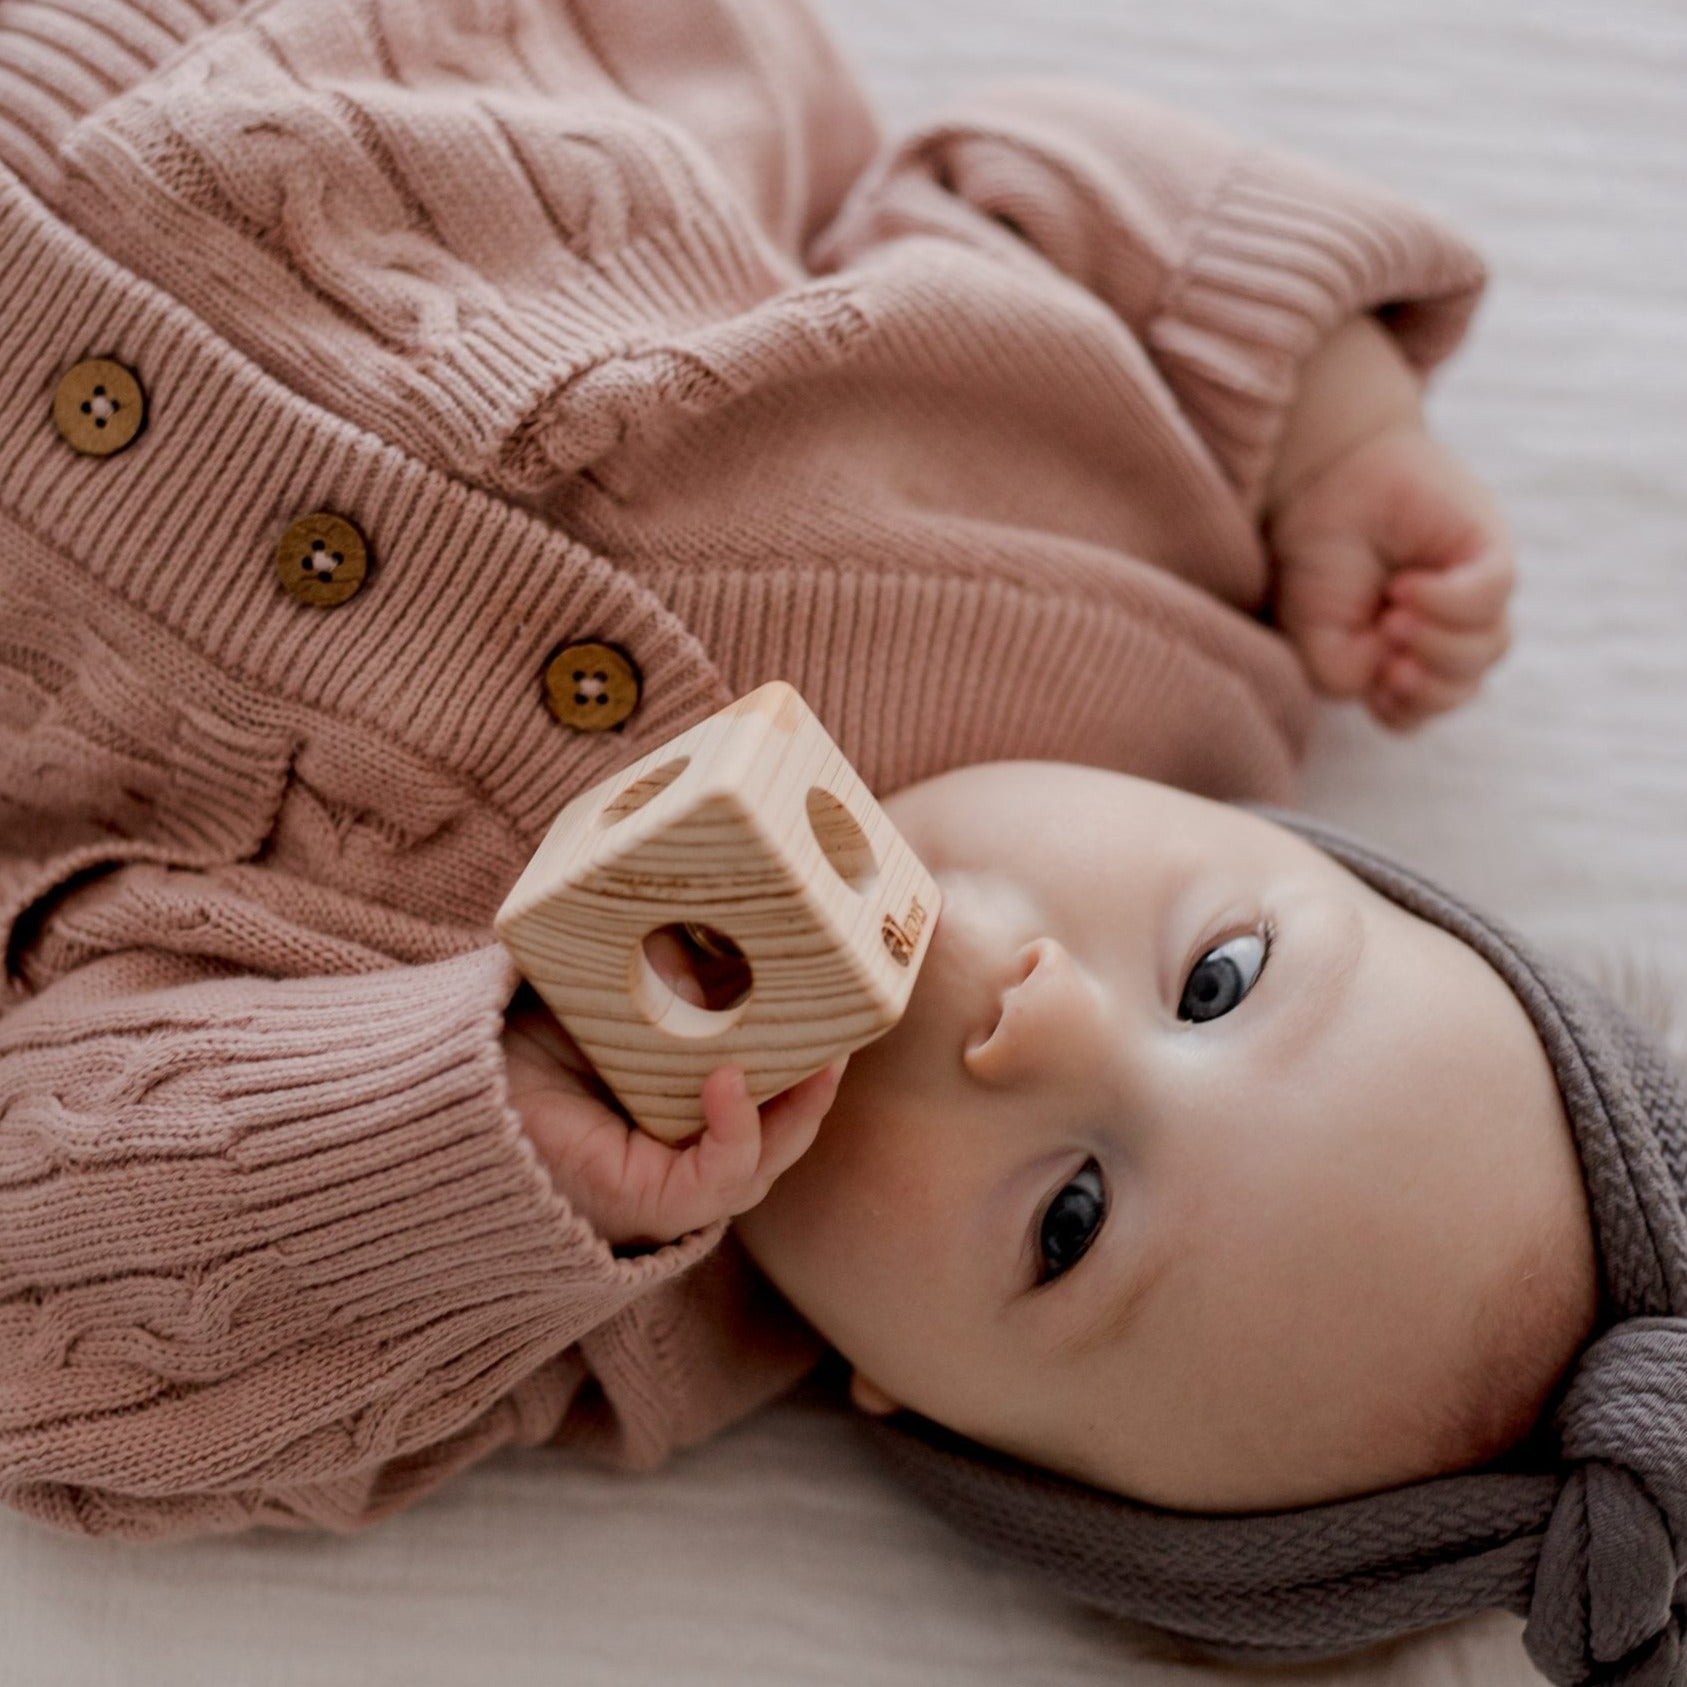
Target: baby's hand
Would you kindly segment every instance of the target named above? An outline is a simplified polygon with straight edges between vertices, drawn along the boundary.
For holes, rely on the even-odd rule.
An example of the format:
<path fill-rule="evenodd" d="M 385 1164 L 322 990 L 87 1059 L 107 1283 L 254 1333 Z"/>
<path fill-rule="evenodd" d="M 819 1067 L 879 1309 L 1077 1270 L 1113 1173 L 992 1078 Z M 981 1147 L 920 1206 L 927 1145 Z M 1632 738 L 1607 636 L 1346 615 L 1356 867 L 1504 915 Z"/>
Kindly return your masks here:
<path fill-rule="evenodd" d="M 1404 732 L 1472 697 L 1486 672 L 1511 646 L 1506 604 L 1515 582 L 1515 563 L 1503 522 L 1487 489 L 1414 418 L 1396 422 L 1353 447 L 1292 491 L 1267 522 L 1265 538 L 1274 556 L 1274 621 L 1296 647 L 1317 689 L 1336 698 L 1360 696 L 1382 724 Z"/>
<path fill-rule="evenodd" d="M 562 1026 L 528 985 L 523 985 L 506 1010 L 503 1043 L 511 1102 L 555 1184 L 612 1246 L 662 1246 L 720 1218 L 730 1218 L 758 1204 L 774 1182 L 812 1143 L 838 1088 L 847 1055 L 757 1107 L 741 1087 L 742 1068 L 722 1065 L 709 1073 L 701 1093 L 705 1130 L 695 1141 L 676 1149 L 635 1125 Z M 673 944 L 651 959 L 657 971 L 686 999 L 703 1006 L 704 994 Z M 672 941 L 662 932 L 654 943 Z"/>

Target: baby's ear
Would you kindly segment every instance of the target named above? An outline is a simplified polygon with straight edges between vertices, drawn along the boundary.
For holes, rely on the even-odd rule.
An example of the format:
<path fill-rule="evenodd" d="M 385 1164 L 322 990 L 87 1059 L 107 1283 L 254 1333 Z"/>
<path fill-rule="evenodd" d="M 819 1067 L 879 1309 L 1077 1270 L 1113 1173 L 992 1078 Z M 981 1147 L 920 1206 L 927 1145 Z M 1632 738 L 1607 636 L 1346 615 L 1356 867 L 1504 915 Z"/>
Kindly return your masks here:
<path fill-rule="evenodd" d="M 850 1400 L 858 1409 L 871 1415 L 881 1416 L 900 1409 L 900 1403 L 891 1397 L 858 1370 L 852 1369 L 849 1387 Z"/>

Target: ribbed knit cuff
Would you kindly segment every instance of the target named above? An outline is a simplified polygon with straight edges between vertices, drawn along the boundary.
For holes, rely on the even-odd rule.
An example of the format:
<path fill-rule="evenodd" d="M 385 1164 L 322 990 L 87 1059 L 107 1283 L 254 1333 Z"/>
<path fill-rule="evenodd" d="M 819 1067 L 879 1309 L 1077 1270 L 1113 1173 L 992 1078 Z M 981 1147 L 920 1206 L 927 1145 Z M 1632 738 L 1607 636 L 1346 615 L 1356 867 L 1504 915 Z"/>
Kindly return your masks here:
<path fill-rule="evenodd" d="M 554 1442 L 619 1470 L 646 1471 L 662 1465 L 675 1450 L 706 1440 L 784 1394 L 802 1380 L 829 1351 L 829 1344 L 762 1274 L 730 1229 L 719 1246 L 695 1268 L 643 1295 L 581 1340 L 581 1351 L 603 1391 L 603 1405 L 578 1408 L 567 1416 Z"/>
<path fill-rule="evenodd" d="M 1249 509 L 1257 511 L 1305 361 L 1327 336 L 1355 314 L 1374 310 L 1414 367 L 1425 374 L 1458 347 L 1486 282 L 1483 260 L 1461 237 L 1394 195 L 1283 153 L 1264 148 L 1238 155 L 1223 176 L 1145 329 L 1143 340 Z"/>

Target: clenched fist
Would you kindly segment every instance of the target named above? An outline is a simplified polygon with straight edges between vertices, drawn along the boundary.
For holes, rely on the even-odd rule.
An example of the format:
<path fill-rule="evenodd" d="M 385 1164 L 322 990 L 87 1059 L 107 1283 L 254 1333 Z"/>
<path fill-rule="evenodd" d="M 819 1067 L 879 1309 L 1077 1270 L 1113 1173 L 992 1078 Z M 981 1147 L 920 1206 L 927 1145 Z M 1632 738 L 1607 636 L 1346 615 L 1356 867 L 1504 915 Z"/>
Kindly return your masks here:
<path fill-rule="evenodd" d="M 1361 698 L 1384 726 L 1405 731 L 1475 695 L 1488 671 L 1511 646 L 1508 603 L 1517 578 L 1511 543 L 1493 496 L 1461 460 L 1427 432 L 1420 405 L 1421 386 L 1386 333 L 1369 318 L 1358 318 L 1333 337 L 1307 365 L 1263 511 L 1262 535 L 1272 561 L 1271 611 L 1275 624 L 1295 647 L 1316 689 L 1333 698 Z"/>

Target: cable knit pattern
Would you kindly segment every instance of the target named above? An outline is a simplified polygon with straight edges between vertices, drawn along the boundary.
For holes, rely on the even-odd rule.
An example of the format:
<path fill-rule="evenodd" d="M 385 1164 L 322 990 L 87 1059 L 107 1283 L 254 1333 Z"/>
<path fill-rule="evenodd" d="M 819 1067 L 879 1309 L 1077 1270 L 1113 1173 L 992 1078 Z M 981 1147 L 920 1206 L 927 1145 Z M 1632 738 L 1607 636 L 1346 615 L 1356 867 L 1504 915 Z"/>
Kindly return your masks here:
<path fill-rule="evenodd" d="M 1315 708 L 1293 650 L 1260 615 L 1271 585 L 1252 502 L 1307 352 L 1354 311 L 1376 309 L 1424 368 L 1453 349 L 1481 286 L 1481 262 L 1457 236 L 1391 197 L 1102 88 L 1006 87 L 894 147 L 814 17 L 789 0 L 0 0 L 0 1499 L 65 1531 L 150 1539 L 264 1524 L 356 1529 L 398 1510 L 499 1445 L 546 1443 L 645 1470 L 778 1395 L 825 1352 L 720 1223 L 647 1253 L 609 1249 L 545 1176 L 506 1101 L 498 1033 L 517 979 L 489 920 L 565 801 L 771 677 L 796 685 L 877 793 L 972 761 L 1037 756 L 1116 768 L 1219 798 L 1291 800 Z M 146 392 L 146 431 L 107 459 L 72 452 L 52 421 L 59 380 L 92 356 L 124 363 Z M 325 510 L 357 525 L 372 561 L 357 596 L 332 609 L 296 602 L 275 580 L 276 542 L 297 518 Z M 638 706 L 613 732 L 567 728 L 544 704 L 548 656 L 580 638 L 618 644 L 638 669 Z"/>

